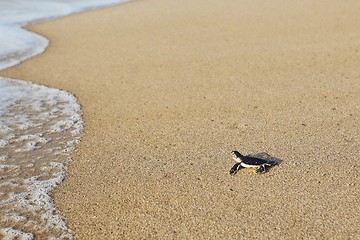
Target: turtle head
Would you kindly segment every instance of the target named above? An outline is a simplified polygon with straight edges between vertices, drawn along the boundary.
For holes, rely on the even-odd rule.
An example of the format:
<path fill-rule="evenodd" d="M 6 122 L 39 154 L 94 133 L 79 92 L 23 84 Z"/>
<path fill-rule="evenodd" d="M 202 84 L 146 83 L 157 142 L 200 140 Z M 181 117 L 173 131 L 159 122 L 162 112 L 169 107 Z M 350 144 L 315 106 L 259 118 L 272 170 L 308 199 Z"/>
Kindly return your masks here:
<path fill-rule="evenodd" d="M 237 151 L 235 150 L 231 152 L 231 154 L 233 158 L 236 162 L 241 162 L 241 157 L 244 155 L 242 155 Z"/>

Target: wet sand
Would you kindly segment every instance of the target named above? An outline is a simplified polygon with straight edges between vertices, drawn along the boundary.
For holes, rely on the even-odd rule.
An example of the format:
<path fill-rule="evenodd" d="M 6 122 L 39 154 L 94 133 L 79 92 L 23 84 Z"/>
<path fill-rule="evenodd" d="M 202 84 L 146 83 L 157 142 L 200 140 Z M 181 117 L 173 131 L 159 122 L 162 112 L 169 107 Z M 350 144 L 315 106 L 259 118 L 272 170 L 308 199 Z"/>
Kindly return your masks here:
<path fill-rule="evenodd" d="M 360 4 L 355 1 L 249 1 L 212 0 L 186 1 L 145 0 L 133 2 L 106 9 L 79 14 L 28 27 L 50 39 L 50 46 L 46 52 L 13 68 L 1 72 L 1 76 L 23 79 L 70 91 L 76 95 L 84 108 L 85 134 L 74 155 L 65 181 L 54 194 L 56 203 L 80 239 L 311 239 L 359 239 L 360 193 L 359 187 L 360 119 Z M 248 170 L 242 170 L 232 177 L 227 173 L 234 163 L 229 154 L 234 148 L 247 155 L 265 152 L 284 161 L 264 174 L 256 174 Z"/>

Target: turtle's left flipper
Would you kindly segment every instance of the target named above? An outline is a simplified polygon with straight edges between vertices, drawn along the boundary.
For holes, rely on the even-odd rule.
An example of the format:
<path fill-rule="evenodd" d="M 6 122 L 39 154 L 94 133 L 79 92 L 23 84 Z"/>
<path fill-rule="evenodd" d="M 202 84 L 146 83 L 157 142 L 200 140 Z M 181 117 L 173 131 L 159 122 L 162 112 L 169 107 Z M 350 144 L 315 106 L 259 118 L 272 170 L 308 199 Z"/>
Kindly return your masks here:
<path fill-rule="evenodd" d="M 234 175 L 238 172 L 241 167 L 242 169 L 241 163 L 237 162 L 239 163 L 237 163 L 231 168 L 229 172 L 231 174 L 229 175 Z"/>

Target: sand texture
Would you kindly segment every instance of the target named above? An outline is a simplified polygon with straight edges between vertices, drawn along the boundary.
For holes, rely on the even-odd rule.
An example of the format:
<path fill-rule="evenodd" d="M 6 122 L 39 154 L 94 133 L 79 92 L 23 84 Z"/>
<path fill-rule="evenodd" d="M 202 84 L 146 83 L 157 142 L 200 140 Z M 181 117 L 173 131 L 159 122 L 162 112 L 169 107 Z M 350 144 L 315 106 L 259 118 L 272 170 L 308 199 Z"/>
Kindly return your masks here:
<path fill-rule="evenodd" d="M 50 47 L 45 53 L 11 69 L 1 72 L 2 76 L 24 79 L 70 91 L 77 96 L 84 110 L 85 133 L 68 170 L 68 177 L 55 193 L 55 201 L 80 239 L 326 239 L 360 239 L 360 182 L 359 178 L 360 134 L 360 2 L 328 0 L 317 1 L 253 0 L 186 0 L 180 1 L 144 0 L 129 3 L 107 9 L 93 11 L 31 26 L 31 30 L 38 32 L 51 40 Z M 228 173 L 234 162 L 229 154 L 234 148 L 245 154 L 267 153 L 284 161 L 264 174 L 255 174 L 249 170 L 242 170 L 232 177 Z"/>

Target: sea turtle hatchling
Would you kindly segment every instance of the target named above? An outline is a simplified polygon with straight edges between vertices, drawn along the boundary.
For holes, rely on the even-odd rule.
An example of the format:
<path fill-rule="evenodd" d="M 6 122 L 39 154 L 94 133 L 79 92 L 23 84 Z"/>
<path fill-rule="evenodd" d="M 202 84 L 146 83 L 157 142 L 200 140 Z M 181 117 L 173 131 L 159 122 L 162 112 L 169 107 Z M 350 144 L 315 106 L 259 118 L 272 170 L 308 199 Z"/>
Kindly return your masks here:
<path fill-rule="evenodd" d="M 277 162 L 275 161 L 268 160 L 249 156 L 245 156 L 241 154 L 237 151 L 232 151 L 231 154 L 236 163 L 230 170 L 230 174 L 233 175 L 237 173 L 241 168 L 256 168 L 256 172 L 258 173 L 262 173 L 266 172 L 268 168 L 277 164 Z"/>

